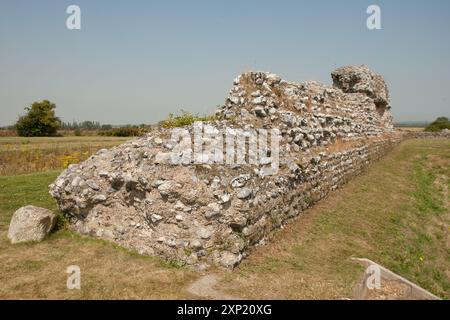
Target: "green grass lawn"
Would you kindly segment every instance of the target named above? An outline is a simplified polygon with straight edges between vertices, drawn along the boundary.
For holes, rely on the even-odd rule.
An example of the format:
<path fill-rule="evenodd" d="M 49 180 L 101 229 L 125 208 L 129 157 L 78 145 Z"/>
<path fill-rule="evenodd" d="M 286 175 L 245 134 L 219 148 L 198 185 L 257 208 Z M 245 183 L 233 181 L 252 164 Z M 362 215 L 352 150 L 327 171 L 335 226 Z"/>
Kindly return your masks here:
<path fill-rule="evenodd" d="M 15 176 L 0 177 L 0 226 L 2 229 L 7 227 L 11 218 L 12 213 L 17 209 L 23 206 L 30 204 L 50 209 L 56 211 L 57 209 L 55 202 L 48 192 L 47 186 L 55 180 L 59 173 L 59 171 L 51 171 L 47 172 Z"/>
<path fill-rule="evenodd" d="M 448 192 L 450 184 L 450 140 L 409 140 L 396 147 L 393 151 L 362 174 L 279 231 L 270 244 L 256 248 L 242 264 L 231 273 L 215 269 L 210 271 L 224 275 L 220 287 L 232 295 L 246 298 L 329 299 L 352 298 L 354 287 L 361 276 L 362 267 L 351 261 L 350 257 L 366 257 L 385 266 L 443 298 L 450 298 L 450 243 L 449 238 L 450 214 Z M 80 236 L 65 230 L 59 230 L 41 243 L 11 245 L 6 237 L 8 225 L 13 212 L 21 206 L 29 204 L 45 207 L 57 211 L 46 187 L 57 177 L 57 171 L 0 177 L 0 294 L 0 298 L 54 298 L 58 299 L 149 298 L 192 298 L 185 287 L 200 276 L 184 268 L 173 267 L 157 258 L 143 257 L 107 242 Z M 68 290 L 66 286 L 66 268 L 73 263 L 81 267 L 82 290 Z"/>

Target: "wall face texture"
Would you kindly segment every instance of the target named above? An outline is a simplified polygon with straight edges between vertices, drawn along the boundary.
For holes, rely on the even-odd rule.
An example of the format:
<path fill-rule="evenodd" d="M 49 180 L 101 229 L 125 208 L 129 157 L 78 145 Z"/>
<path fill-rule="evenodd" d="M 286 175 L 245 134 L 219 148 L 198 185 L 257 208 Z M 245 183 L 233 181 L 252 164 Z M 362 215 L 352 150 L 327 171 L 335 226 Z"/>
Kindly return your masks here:
<path fill-rule="evenodd" d="M 110 240 L 143 254 L 156 255 L 190 265 L 199 271 L 213 264 L 232 268 L 251 252 L 251 247 L 269 240 L 272 233 L 357 174 L 401 140 L 401 135 L 393 131 L 388 89 L 381 76 L 374 74 L 365 66 L 339 68 L 332 73 L 333 87 L 328 87 L 314 82 L 290 83 L 273 74 L 258 72 L 244 73 L 236 79 L 224 105 L 217 110 L 215 120 L 210 121 L 209 125 L 232 136 L 240 129 L 250 132 L 259 129 L 278 129 L 280 133 L 278 172 L 270 174 L 271 164 L 267 159 L 274 156 L 273 152 L 264 152 L 257 163 L 218 163 L 202 156 L 203 164 L 199 164 L 191 150 L 175 151 L 180 141 L 173 139 L 171 129 L 157 129 L 146 135 L 109 150 L 101 150 L 81 164 L 69 166 L 49 187 L 60 208 L 71 215 L 71 228 L 78 232 Z M 201 146 L 220 151 L 224 140 L 216 135 L 204 135 L 200 140 Z M 190 136 L 197 129 L 195 124 L 183 128 Z M 255 151 L 248 149 L 248 158 L 255 156 Z"/>

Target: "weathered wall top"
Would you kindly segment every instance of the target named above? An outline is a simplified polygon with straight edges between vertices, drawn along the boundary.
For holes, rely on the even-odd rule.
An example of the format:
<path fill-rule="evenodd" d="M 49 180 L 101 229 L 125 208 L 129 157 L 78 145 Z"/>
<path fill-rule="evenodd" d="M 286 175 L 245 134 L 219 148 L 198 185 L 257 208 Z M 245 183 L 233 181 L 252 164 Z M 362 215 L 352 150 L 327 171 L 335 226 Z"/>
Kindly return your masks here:
<path fill-rule="evenodd" d="M 350 66 L 340 68 L 334 71 L 332 75 L 334 86 L 330 87 L 314 82 L 295 83 L 284 81 L 277 75 L 265 72 L 248 72 L 241 75 L 234 81 L 234 85 L 224 106 L 216 112 L 225 119 L 236 118 L 243 119 L 245 124 L 249 118 L 255 116 L 263 120 L 258 123 L 270 126 L 279 125 L 283 126 L 288 123 L 287 118 L 291 118 L 295 125 L 301 127 L 320 128 L 324 129 L 328 127 L 332 130 L 339 126 L 342 130 L 337 130 L 342 138 L 378 135 L 386 130 L 393 130 L 392 116 L 390 112 L 388 89 L 382 77 L 370 71 L 367 66 Z"/>
<path fill-rule="evenodd" d="M 363 65 L 364 66 L 348 66 L 339 68 L 332 72 L 333 85 L 338 88 L 339 88 L 345 93 L 362 93 L 374 99 L 375 104 L 380 108 L 385 108 L 389 106 L 389 92 L 386 84 L 382 76 L 373 73 L 367 66 Z"/>

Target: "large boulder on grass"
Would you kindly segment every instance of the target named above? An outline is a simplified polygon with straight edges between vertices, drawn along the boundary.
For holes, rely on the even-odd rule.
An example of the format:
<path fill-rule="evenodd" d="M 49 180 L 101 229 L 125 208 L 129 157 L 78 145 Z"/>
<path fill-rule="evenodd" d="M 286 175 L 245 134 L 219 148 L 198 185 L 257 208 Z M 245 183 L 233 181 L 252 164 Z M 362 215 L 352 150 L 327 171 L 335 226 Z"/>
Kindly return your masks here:
<path fill-rule="evenodd" d="M 52 229 L 54 226 L 56 221 L 56 217 L 54 213 L 47 209 L 29 205 L 19 209 L 14 213 L 9 226 L 8 237 L 13 244 L 22 242 L 33 241 L 42 241 L 45 237 Z"/>

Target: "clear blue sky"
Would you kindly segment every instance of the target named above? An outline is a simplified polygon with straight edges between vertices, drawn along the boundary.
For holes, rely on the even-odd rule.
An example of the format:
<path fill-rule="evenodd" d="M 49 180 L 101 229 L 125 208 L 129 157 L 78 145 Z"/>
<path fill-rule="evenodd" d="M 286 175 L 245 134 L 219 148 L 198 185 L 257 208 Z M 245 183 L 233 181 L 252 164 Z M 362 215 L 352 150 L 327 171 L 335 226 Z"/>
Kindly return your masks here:
<path fill-rule="evenodd" d="M 397 121 L 414 120 L 431 120 L 441 115 L 450 117 L 450 1 L 368 1 L 364 0 L 320 1 L 211 0 L 157 1 L 56 0 L 50 1 L 0 0 L 0 125 L 12 124 L 27 105 L 36 100 L 49 99 L 57 103 L 57 114 L 65 121 L 93 120 L 115 124 L 155 122 L 182 108 L 193 112 L 208 113 L 223 103 L 234 77 L 247 70 L 271 71 L 290 81 L 316 80 L 327 84 L 331 83 L 329 74 L 335 67 L 351 64 L 366 64 L 386 78 L 391 91 L 394 117 Z M 82 13 L 82 30 L 72 32 L 66 28 L 66 7 L 71 4 L 80 5 Z M 370 31 L 366 28 L 366 7 L 371 4 L 379 4 L 382 14 L 382 30 Z"/>

